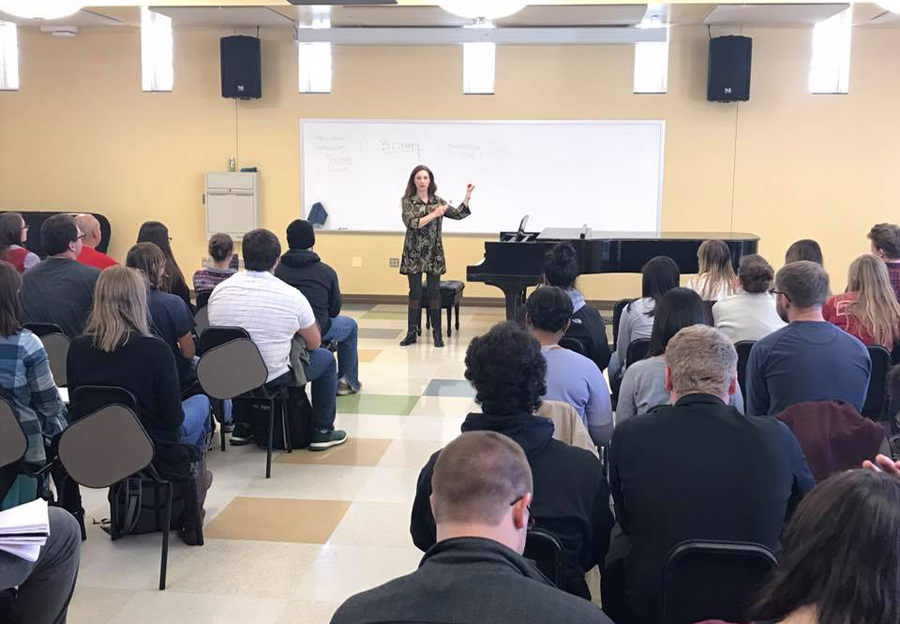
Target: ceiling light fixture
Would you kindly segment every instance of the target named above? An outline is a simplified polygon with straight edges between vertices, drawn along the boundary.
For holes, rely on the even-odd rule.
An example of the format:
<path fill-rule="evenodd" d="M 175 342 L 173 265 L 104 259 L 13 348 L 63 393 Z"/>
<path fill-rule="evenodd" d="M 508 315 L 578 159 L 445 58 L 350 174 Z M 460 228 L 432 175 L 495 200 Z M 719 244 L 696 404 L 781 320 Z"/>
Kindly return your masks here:
<path fill-rule="evenodd" d="M 79 0 L 0 0 L 0 11 L 15 16 L 28 19 L 35 19 L 52 20 L 70 16 L 83 8 L 84 4 Z"/>
<path fill-rule="evenodd" d="M 523 9 L 528 3 L 517 0 L 444 0 L 438 3 L 444 10 L 459 16 L 474 19 L 492 20 L 509 16 Z"/>

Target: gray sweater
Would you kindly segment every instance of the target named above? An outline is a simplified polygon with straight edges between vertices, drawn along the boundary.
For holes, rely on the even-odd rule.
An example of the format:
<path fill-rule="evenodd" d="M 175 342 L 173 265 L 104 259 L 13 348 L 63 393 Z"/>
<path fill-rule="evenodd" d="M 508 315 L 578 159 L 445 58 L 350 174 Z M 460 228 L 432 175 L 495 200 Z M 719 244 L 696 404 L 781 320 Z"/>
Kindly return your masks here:
<path fill-rule="evenodd" d="M 665 361 L 664 356 L 657 356 L 634 363 L 626 369 L 620 389 L 616 413 L 616 422 L 617 426 L 632 416 L 645 413 L 657 405 L 670 404 L 669 394 L 664 387 L 664 381 Z M 744 414 L 744 401 L 739 384 L 735 394 L 731 396 L 730 404 Z"/>

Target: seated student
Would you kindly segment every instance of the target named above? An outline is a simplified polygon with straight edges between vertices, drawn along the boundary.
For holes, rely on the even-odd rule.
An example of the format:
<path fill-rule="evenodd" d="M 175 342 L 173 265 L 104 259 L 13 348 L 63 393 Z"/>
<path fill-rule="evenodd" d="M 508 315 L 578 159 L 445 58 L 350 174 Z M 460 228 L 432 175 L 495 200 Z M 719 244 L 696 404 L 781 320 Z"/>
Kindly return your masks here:
<path fill-rule="evenodd" d="M 344 443 L 348 437 L 344 431 L 334 429 L 336 410 L 337 376 L 334 358 L 330 351 L 321 347 L 321 337 L 312 309 L 304 295 L 275 277 L 273 271 L 281 252 L 281 245 L 273 232 L 258 228 L 245 235 L 241 243 L 246 269 L 217 285 L 209 300 L 209 319 L 211 326 L 236 326 L 246 330 L 259 350 L 268 370 L 267 387 L 273 388 L 289 386 L 289 405 L 294 409 L 303 401 L 304 387 L 298 384 L 297 372 L 291 369 L 291 353 L 293 337 L 297 334 L 305 343 L 306 357 L 301 357 L 303 376 L 312 386 L 313 435 L 309 450 L 320 451 Z M 235 413 L 235 428 L 230 443 L 240 445 L 252 441 L 254 423 L 241 421 L 241 415 Z"/>
<path fill-rule="evenodd" d="M 74 591 L 80 562 L 81 532 L 78 522 L 65 510 L 52 506 L 48 508 L 49 524 L 49 536 L 36 561 L 32 562 L 9 553 L 0 551 L 0 590 L 17 587 L 16 605 L 22 622 L 26 624 L 65 624 L 69 605 Z"/>
<path fill-rule="evenodd" d="M 585 355 L 594 362 L 602 372 L 609 364 L 610 354 L 606 328 L 603 318 L 595 308 L 586 304 L 584 296 L 576 287 L 576 281 L 579 275 L 577 258 L 575 250 L 569 243 L 560 243 L 552 249 L 544 264 L 543 284 L 561 288 L 571 297 L 573 305 L 573 314 L 569 327 L 564 337 L 578 339 L 585 347 L 586 351 Z"/>
<path fill-rule="evenodd" d="M 798 261 L 786 265 L 778 271 L 775 282 L 776 306 L 779 315 L 788 325 L 758 341 L 751 350 L 746 371 L 747 413 L 754 415 L 777 415 L 793 404 L 808 401 L 841 400 L 854 406 L 858 411 L 862 409 L 869 382 L 871 363 L 868 351 L 860 341 L 827 322 L 822 315 L 822 307 L 828 297 L 829 276 L 821 266 L 810 261 Z"/>
<path fill-rule="evenodd" d="M 567 572 L 569 592 L 590 599 L 590 593 L 584 578 L 586 572 L 605 560 L 613 520 L 609 505 L 609 493 L 600 460 L 590 452 L 553 439 L 553 421 L 533 414 L 541 405 L 540 397 L 545 391 L 546 363 L 537 340 L 514 322 L 506 322 L 494 326 L 487 334 L 473 339 L 466 353 L 466 376 L 477 392 L 476 399 L 484 413 L 470 413 L 461 427 L 462 431 L 492 431 L 503 434 L 518 443 L 524 451 L 534 477 L 534 500 L 531 506 L 537 527 L 550 531 L 560 539 L 568 553 L 569 566 Z M 414 543 L 420 550 L 429 551 L 436 543 L 435 521 L 429 500 L 432 494 L 432 476 L 441 451 L 432 456 L 419 475 L 410 528 Z"/>
<path fill-rule="evenodd" d="M 824 266 L 823 256 L 820 245 L 814 240 L 810 239 L 802 239 L 795 242 L 787 249 L 785 257 L 785 264 L 804 260 L 813 262 L 822 266 Z"/>
<path fill-rule="evenodd" d="M 569 327 L 572 311 L 571 299 L 566 292 L 556 287 L 546 286 L 533 291 L 526 304 L 526 324 L 541 344 L 541 351 L 547 363 L 546 392 L 542 395 L 542 399 L 565 402 L 573 406 L 585 424 L 596 445 L 607 444 L 612 434 L 613 423 L 609 389 L 602 373 L 593 361 L 573 351 L 560 347 L 558 343 Z"/>
<path fill-rule="evenodd" d="M 632 341 L 643 338 L 650 338 L 655 307 L 665 293 L 679 285 L 680 275 L 679 270 L 674 260 L 666 256 L 657 256 L 646 263 L 642 269 L 642 297 L 628 304 L 622 312 L 617 335 L 616 350 L 611 356 L 608 374 L 614 386 L 616 377 L 621 378 L 622 371 L 626 363 L 627 350 Z"/>
<path fill-rule="evenodd" d="M 41 229 L 42 247 L 49 256 L 23 274 L 21 298 L 25 322 L 57 324 L 70 339 L 82 334 L 93 304 L 94 289 L 100 273 L 98 269 L 80 263 L 76 260 L 82 249 L 82 234 L 72 216 L 67 214 L 56 214 L 43 221 Z"/>
<path fill-rule="evenodd" d="M 118 263 L 106 254 L 98 251 L 94 248 L 101 243 L 102 237 L 100 224 L 94 215 L 87 213 L 83 213 L 74 217 L 79 228 L 84 235 L 83 242 L 83 248 L 77 259 L 81 263 L 94 267 L 102 271 L 107 268 L 118 265 Z"/>
<path fill-rule="evenodd" d="M 616 428 L 611 447 L 610 480 L 617 521 L 632 546 L 622 562 L 609 562 L 604 577 L 604 606 L 615 622 L 656 622 L 659 614 L 664 565 L 671 548 L 688 539 L 745 541 L 762 544 L 777 552 L 782 527 L 799 499 L 815 485 L 797 440 L 785 425 L 775 419 L 747 417 L 726 404 L 737 387 L 737 355 L 731 343 L 718 331 L 702 324 L 683 328 L 670 341 L 666 350 L 665 384 L 673 403 L 629 419 Z M 611 591 L 617 580 L 624 592 Z"/>
<path fill-rule="evenodd" d="M 778 567 L 761 589 L 750 614 L 759 622 L 778 622 L 784 624 L 853 624 L 890 623 L 900 621 L 900 603 L 897 599 L 897 588 L 900 583 L 900 547 L 896 536 L 900 522 L 900 481 L 892 474 L 882 474 L 868 470 L 850 470 L 832 477 L 815 488 L 800 504 L 786 530 Z M 885 456 L 878 463 L 896 468 Z M 709 621 L 703 624 L 724 624 L 719 621 Z"/>
<path fill-rule="evenodd" d="M 209 399 L 203 395 L 196 395 L 182 402 L 173 351 L 164 341 L 150 333 L 146 280 L 138 270 L 124 267 L 113 267 L 103 271 L 98 281 L 92 313 L 84 334 L 71 341 L 67 360 L 67 373 L 70 396 L 74 396 L 78 388 L 85 385 L 120 386 L 131 392 L 137 400 L 139 419 L 156 446 L 155 466 L 163 473 L 186 479 L 189 465 L 184 465 L 178 444 L 190 444 L 204 451 L 209 430 Z M 183 539 L 189 543 L 199 519 L 186 512 L 183 517 Z M 204 480 L 207 488 L 211 482 L 212 476 L 207 470 Z M 189 487 L 184 490 L 196 493 L 196 488 Z"/>
<path fill-rule="evenodd" d="M 829 298 L 822 309 L 824 319 L 859 339 L 865 345 L 882 346 L 891 351 L 900 338 L 900 307 L 891 285 L 887 268 L 881 259 L 871 254 L 866 254 L 856 259 L 850 266 L 846 292 Z"/>
<path fill-rule="evenodd" d="M 22 328 L 19 293 L 22 278 L 11 264 L 0 261 L 0 396 L 7 400 L 27 437 L 27 449 L 23 460 L 27 468 L 34 470 L 42 468 L 47 462 L 45 443 L 62 433 L 67 425 L 67 412 L 55 385 L 46 352 L 39 338 L 28 330 Z M 22 476 L 18 478 L 20 489 L 17 495 L 20 502 L 27 502 L 38 497 L 38 485 L 35 479 Z M 0 510 L 7 505 L 2 504 L 5 493 L 0 492 Z"/>
<path fill-rule="evenodd" d="M 757 254 L 750 254 L 742 257 L 739 265 L 738 278 L 741 288 L 732 295 L 717 301 L 711 309 L 716 328 L 734 343 L 741 341 L 756 341 L 785 326 L 785 322 L 778 316 L 774 298 L 768 292 L 774 277 L 774 271 L 767 261 Z"/>
<path fill-rule="evenodd" d="M 619 394 L 616 410 L 616 422 L 617 426 L 632 416 L 645 413 L 657 405 L 669 404 L 670 396 L 665 387 L 664 374 L 666 366 L 665 350 L 671 338 L 684 328 L 694 325 L 708 325 L 707 306 L 695 291 L 685 288 L 674 288 L 664 295 L 656 310 L 647 358 L 631 365 L 625 372 Z M 743 414 L 744 408 L 743 398 L 738 385 L 734 394 L 729 397 L 729 404 Z"/>
<path fill-rule="evenodd" d="M 357 350 L 358 332 L 357 322 L 353 318 L 340 315 L 342 301 L 336 272 L 328 265 L 322 262 L 317 254 L 312 250 L 315 244 L 315 233 L 311 223 L 297 218 L 287 227 L 288 250 L 282 257 L 275 269 L 275 276 L 299 290 L 311 305 L 324 342 L 333 341 L 337 342 L 338 366 L 338 395 L 348 395 L 357 393 L 361 386 L 358 377 L 358 354 Z"/>
<path fill-rule="evenodd" d="M 210 265 L 195 272 L 192 279 L 195 293 L 198 297 L 202 294 L 210 294 L 218 284 L 235 274 L 236 270 L 230 267 L 233 256 L 233 240 L 228 234 L 218 233 L 211 236 L 208 245 L 208 252 L 210 256 Z"/>
<path fill-rule="evenodd" d="M 718 301 L 732 294 L 734 290 L 735 273 L 732 266 L 730 250 L 725 242 L 721 240 L 707 240 L 702 243 L 698 250 L 699 274 L 689 279 L 686 287 L 698 293 L 703 301 Z"/>
<path fill-rule="evenodd" d="M 16 212 L 5 212 L 0 215 L 0 260 L 9 262 L 20 274 L 41 261 L 38 256 L 24 247 L 29 229 L 21 214 Z"/>
<path fill-rule="evenodd" d="M 170 346 L 174 353 L 180 388 L 184 390 L 190 387 L 196 380 L 196 371 L 194 363 L 195 345 L 192 334 L 195 322 L 187 305 L 178 297 L 160 289 L 163 283 L 166 260 L 161 250 L 154 243 L 138 243 L 129 250 L 126 259 L 126 266 L 136 269 L 144 275 L 149 286 L 147 301 L 152 323 L 151 331 Z"/>
<path fill-rule="evenodd" d="M 159 221 L 148 221 L 141 225 L 137 238 L 136 243 L 147 242 L 156 244 L 162 251 L 166 258 L 166 268 L 162 290 L 178 296 L 188 305 L 189 309 L 194 310 L 191 300 L 191 295 L 183 274 L 175 259 L 171 246 L 171 239 L 168 228 Z"/>
<path fill-rule="evenodd" d="M 886 223 L 874 225 L 868 233 L 868 237 L 871 242 L 871 252 L 885 262 L 893 290 L 897 299 L 900 300 L 900 226 Z"/>
<path fill-rule="evenodd" d="M 533 521 L 531 506 L 535 506 L 532 471 L 521 447 L 505 436 L 490 432 L 468 432 L 448 444 L 433 464 L 433 475 L 429 475 L 430 500 L 424 501 L 436 522 L 436 542 L 426 553 L 416 571 L 348 599 L 334 614 L 331 624 L 371 624 L 391 622 L 415 622 L 423 624 L 490 624 L 504 622 L 528 624 L 579 623 L 612 624 L 597 606 L 556 589 L 523 555 L 527 532 Z"/>

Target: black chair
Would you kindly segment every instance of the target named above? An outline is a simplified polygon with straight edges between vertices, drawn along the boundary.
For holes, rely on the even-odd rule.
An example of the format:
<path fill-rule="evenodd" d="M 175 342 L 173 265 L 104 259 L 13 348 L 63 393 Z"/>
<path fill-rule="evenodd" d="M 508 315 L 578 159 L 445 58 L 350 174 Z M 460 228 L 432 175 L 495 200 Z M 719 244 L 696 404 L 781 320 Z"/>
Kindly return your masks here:
<path fill-rule="evenodd" d="M 613 310 L 613 343 L 610 351 L 614 351 L 617 344 L 619 326 L 622 314 L 626 306 L 634 300 L 632 299 L 621 299 L 615 303 Z"/>
<path fill-rule="evenodd" d="M 156 447 L 139 420 L 137 400 L 129 391 L 121 387 L 99 386 L 81 386 L 71 396 L 71 411 L 73 421 L 60 436 L 58 458 L 70 478 L 80 485 L 95 489 L 114 487 L 122 481 L 131 478 L 139 479 L 142 487 L 146 484 L 164 490 L 164 502 L 149 507 L 157 516 L 157 526 L 162 526 L 162 538 L 159 589 L 164 591 L 166 584 L 169 533 L 175 484 L 162 478 L 152 463 Z M 110 507 L 110 534 L 112 541 L 120 538 L 117 500 L 113 496 Z M 199 543 L 202 543 L 202 526 L 197 525 Z M 200 519 L 200 510 L 196 509 L 196 517 Z"/>
<path fill-rule="evenodd" d="M 756 341 L 745 340 L 736 342 L 734 345 L 738 357 L 737 366 L 737 372 L 738 382 L 746 406 L 747 399 L 746 378 L 746 372 L 751 350 Z"/>
<path fill-rule="evenodd" d="M 198 312 L 203 308 L 205 308 L 208 304 L 209 299 L 213 291 L 204 291 L 196 294 L 196 307 Z"/>
<path fill-rule="evenodd" d="M 25 323 L 23 327 L 31 331 L 41 339 L 48 357 L 50 366 L 56 385 L 62 387 L 67 386 L 67 355 L 70 344 L 70 340 L 58 325 L 50 323 Z"/>
<path fill-rule="evenodd" d="M 465 287 L 465 282 L 452 281 L 440 281 L 440 288 L 441 307 L 447 310 L 447 333 L 448 337 L 452 335 L 453 319 L 453 315 L 454 309 L 456 314 L 455 329 L 459 330 L 460 303 L 463 291 Z M 421 305 L 424 310 L 428 308 L 427 294 L 423 286 Z M 426 313 L 426 330 L 431 328 L 431 317 Z"/>
<path fill-rule="evenodd" d="M 266 468 L 266 479 L 271 477 L 274 428 L 276 409 L 281 413 L 282 431 L 288 452 L 292 452 L 289 427 L 286 416 L 288 390 L 286 386 L 270 391 L 266 386 L 268 370 L 257 348 L 246 331 L 239 327 L 210 327 L 200 337 L 201 356 L 197 366 L 197 375 L 204 392 L 219 404 L 219 409 L 224 410 L 223 401 L 229 399 L 261 400 L 270 403 Z M 223 428 L 221 436 L 221 445 L 225 445 Z"/>
<path fill-rule="evenodd" d="M 668 557 L 664 570 L 661 624 L 688 624 L 710 619 L 718 619 L 730 622 L 746 622 L 746 612 L 756 592 L 769 574 L 777 566 L 777 560 L 769 549 L 759 544 L 739 542 L 691 540 L 679 544 L 673 548 Z"/>
<path fill-rule="evenodd" d="M 645 358 L 649 350 L 649 346 L 650 340 L 645 338 L 641 338 L 632 341 L 629 345 L 626 354 L 625 369 L 632 364 Z"/>
<path fill-rule="evenodd" d="M 567 591 L 567 578 L 566 573 L 568 562 L 568 555 L 559 539 L 553 534 L 543 529 L 533 528 L 528 531 L 524 553 L 524 557 L 533 561 L 540 572 L 555 584 L 557 588 L 563 591 Z"/>
<path fill-rule="evenodd" d="M 560 347 L 573 351 L 583 356 L 587 356 L 587 349 L 581 341 L 575 338 L 567 337 L 563 337 L 559 342 Z"/>
<path fill-rule="evenodd" d="M 882 346 L 867 346 L 871 362 L 871 370 L 868 389 L 861 414 L 873 420 L 881 420 L 885 419 L 887 388 L 887 376 L 891 366 L 891 353 Z"/>

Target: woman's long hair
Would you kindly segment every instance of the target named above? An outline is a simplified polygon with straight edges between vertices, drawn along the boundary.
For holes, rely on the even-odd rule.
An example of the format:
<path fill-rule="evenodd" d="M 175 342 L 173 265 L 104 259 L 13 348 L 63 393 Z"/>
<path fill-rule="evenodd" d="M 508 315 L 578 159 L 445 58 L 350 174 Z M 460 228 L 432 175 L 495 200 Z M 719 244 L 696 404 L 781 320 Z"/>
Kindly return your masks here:
<path fill-rule="evenodd" d="M 760 592 L 760 597 L 749 615 L 756 621 L 781 621 L 799 608 L 811 607 L 816 609 L 816 621 L 820 624 L 896 624 L 900 618 L 900 480 L 891 475 L 859 469 L 837 474 L 824 481 L 802 500 L 786 529 L 778 568 Z"/>
<path fill-rule="evenodd" d="M 428 194 L 429 198 L 433 198 L 436 194 L 437 188 L 434 176 L 430 168 L 424 165 L 417 165 L 412 171 L 409 177 L 404 197 L 406 199 L 411 199 L 417 195 L 417 188 L 415 184 L 415 178 L 418 172 L 423 171 L 428 172 L 430 183 L 429 181 Z"/>
<path fill-rule="evenodd" d="M 667 256 L 657 256 L 648 261 L 642 268 L 642 297 L 654 299 L 654 308 L 648 312 L 646 316 L 653 316 L 663 296 L 670 290 L 679 286 L 680 272 L 677 265 L 673 259 Z"/>
<path fill-rule="evenodd" d="M 6 337 L 18 334 L 22 328 L 22 312 L 19 293 L 21 288 L 22 280 L 20 275 L 14 266 L 4 261 L 0 261 L 0 336 Z"/>
<path fill-rule="evenodd" d="M 102 271 L 95 288 L 93 305 L 85 333 L 93 338 L 94 347 L 110 353 L 123 345 L 131 334 L 150 335 L 148 317 L 147 294 L 147 284 L 142 272 L 132 268 L 115 266 Z"/>
<path fill-rule="evenodd" d="M 16 212 L 8 212 L 0 214 L 0 260 L 5 259 L 9 248 L 13 245 L 21 245 L 22 231 L 24 220 L 21 214 Z"/>
<path fill-rule="evenodd" d="M 698 324 L 711 325 L 707 306 L 696 292 L 687 288 L 677 287 L 667 292 L 656 307 L 654 319 L 649 346 L 648 357 L 663 355 L 670 340 L 683 328 Z"/>
<path fill-rule="evenodd" d="M 874 339 L 877 343 L 891 347 L 900 339 L 900 307 L 890 282 L 889 275 L 884 261 L 870 253 L 857 258 L 850 266 L 847 291 L 856 294 L 856 300 L 847 306 L 847 310 Z"/>
<path fill-rule="evenodd" d="M 164 277 L 162 281 L 161 290 L 172 293 L 179 287 L 189 290 L 183 274 L 174 257 L 169 238 L 169 230 L 163 223 L 156 221 L 148 221 L 141 225 L 137 238 L 137 243 L 148 242 L 156 244 L 163 253 L 166 259 L 166 268 Z"/>
<path fill-rule="evenodd" d="M 729 292 L 736 277 L 732 266 L 730 252 L 726 243 L 721 240 L 707 240 L 702 243 L 698 250 L 699 275 L 706 278 L 702 290 L 699 294 L 704 301 L 716 300 L 723 284 Z"/>
<path fill-rule="evenodd" d="M 146 242 L 135 244 L 128 252 L 126 258 L 126 265 L 127 267 L 136 269 L 142 273 L 148 281 L 150 288 L 158 290 L 162 287 L 165 273 L 166 259 L 161 249 L 154 243 Z"/>

